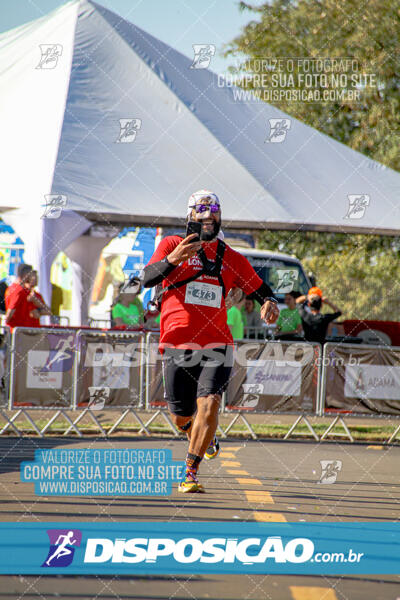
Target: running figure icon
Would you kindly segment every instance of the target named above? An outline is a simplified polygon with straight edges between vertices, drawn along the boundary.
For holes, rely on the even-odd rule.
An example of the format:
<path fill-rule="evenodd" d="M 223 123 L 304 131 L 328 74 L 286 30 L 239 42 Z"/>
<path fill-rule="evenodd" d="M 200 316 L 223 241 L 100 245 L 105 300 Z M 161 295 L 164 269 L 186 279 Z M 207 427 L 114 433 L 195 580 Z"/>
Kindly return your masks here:
<path fill-rule="evenodd" d="M 57 547 L 55 551 L 47 560 L 45 564 L 49 567 L 53 559 L 62 557 L 73 553 L 73 551 L 66 546 L 76 544 L 78 540 L 76 539 L 72 539 L 74 535 L 74 531 L 69 531 L 68 534 L 63 535 L 63 534 L 60 535 L 55 543 Z"/>
<path fill-rule="evenodd" d="M 61 339 L 55 347 L 56 352 L 50 360 L 51 352 L 42 370 L 45 371 L 45 370 L 49 371 L 51 366 L 55 363 L 61 360 L 69 360 L 73 351 L 73 344 L 74 336 L 70 335 L 67 339 Z"/>

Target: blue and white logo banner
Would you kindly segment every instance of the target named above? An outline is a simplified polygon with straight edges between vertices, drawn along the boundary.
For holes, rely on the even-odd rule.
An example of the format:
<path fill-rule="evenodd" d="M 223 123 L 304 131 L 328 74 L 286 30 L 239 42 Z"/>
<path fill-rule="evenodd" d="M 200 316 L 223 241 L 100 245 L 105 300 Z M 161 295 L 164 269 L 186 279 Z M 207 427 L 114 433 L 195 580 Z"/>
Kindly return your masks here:
<path fill-rule="evenodd" d="M 316 575 L 321 574 L 398 574 L 400 570 L 400 523 L 260 523 L 243 523 L 132 522 L 128 523 L 23 523 L 0 523 L 0 574 L 126 574 L 239 573 Z"/>

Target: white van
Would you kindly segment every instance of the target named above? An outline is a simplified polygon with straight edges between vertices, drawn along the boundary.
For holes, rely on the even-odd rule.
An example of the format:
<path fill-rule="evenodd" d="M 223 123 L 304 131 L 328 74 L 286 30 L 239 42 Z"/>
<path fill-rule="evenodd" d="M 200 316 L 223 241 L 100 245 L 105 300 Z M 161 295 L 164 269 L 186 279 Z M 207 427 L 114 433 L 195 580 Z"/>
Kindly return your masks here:
<path fill-rule="evenodd" d="M 284 299 L 285 294 L 292 291 L 298 292 L 302 295 L 306 295 L 311 286 L 311 282 L 306 274 L 300 261 L 296 257 L 281 253 L 237 246 L 232 245 L 232 247 L 246 257 L 262 280 L 269 285 L 278 301 L 280 309 L 285 308 Z"/>

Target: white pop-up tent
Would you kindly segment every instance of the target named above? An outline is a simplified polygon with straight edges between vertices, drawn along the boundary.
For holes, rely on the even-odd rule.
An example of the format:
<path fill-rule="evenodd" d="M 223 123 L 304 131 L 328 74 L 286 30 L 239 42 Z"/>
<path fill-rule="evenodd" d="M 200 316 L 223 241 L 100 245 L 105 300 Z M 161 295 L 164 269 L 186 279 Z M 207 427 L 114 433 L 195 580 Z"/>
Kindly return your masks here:
<path fill-rule="evenodd" d="M 111 225 L 131 224 L 172 225 L 185 215 L 187 197 L 198 188 L 213 189 L 221 198 L 225 226 L 248 228 L 302 228 L 337 231 L 355 231 L 394 234 L 400 229 L 400 175 L 373 161 L 296 120 L 261 101 L 236 102 L 232 91 L 209 69 L 191 68 L 192 61 L 152 36 L 99 5 L 86 0 L 74 0 L 45 17 L 0 36 L 0 143 L 3 149 L 2 200 L 4 221 L 11 224 L 26 244 L 26 260 L 40 267 L 41 287 L 48 300 L 50 266 L 58 251 L 63 249 L 72 260 L 75 274 L 74 293 L 75 325 L 86 315 L 90 290 L 101 250 L 110 238 Z M 278 119 L 288 129 L 275 144 L 270 128 Z M 62 209 L 45 210 L 44 204 L 58 200 Z M 93 222 L 102 227 L 103 235 L 94 235 Z"/>

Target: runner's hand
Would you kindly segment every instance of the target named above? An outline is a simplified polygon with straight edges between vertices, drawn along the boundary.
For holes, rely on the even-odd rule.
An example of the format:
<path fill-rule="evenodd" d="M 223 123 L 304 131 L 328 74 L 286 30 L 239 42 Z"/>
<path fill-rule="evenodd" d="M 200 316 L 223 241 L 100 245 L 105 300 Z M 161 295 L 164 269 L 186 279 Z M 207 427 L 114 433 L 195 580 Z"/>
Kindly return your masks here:
<path fill-rule="evenodd" d="M 261 308 L 260 313 L 261 318 L 268 324 L 272 324 L 276 322 L 278 318 L 279 314 L 279 309 L 276 303 L 270 301 L 266 301 Z"/>
<path fill-rule="evenodd" d="M 200 249 L 202 245 L 200 241 L 189 243 L 198 235 L 195 233 L 186 237 L 183 241 L 179 243 L 176 247 L 167 257 L 168 262 L 175 265 L 185 261 L 189 258 L 193 257 Z"/>

